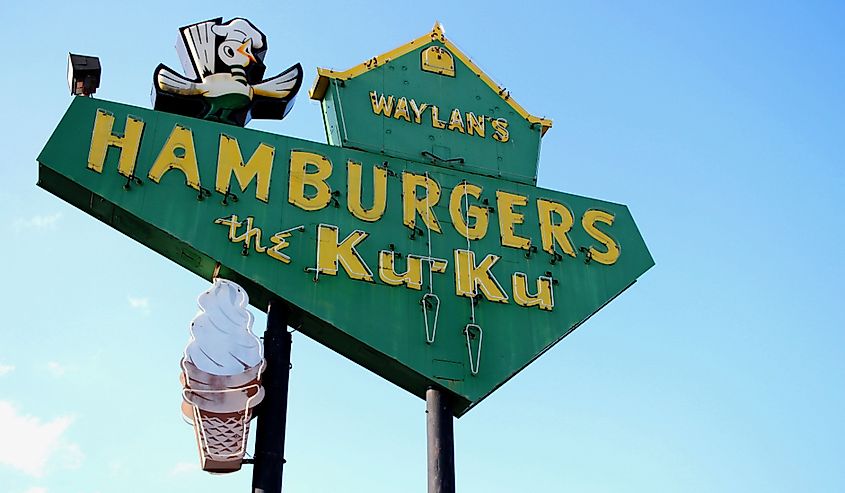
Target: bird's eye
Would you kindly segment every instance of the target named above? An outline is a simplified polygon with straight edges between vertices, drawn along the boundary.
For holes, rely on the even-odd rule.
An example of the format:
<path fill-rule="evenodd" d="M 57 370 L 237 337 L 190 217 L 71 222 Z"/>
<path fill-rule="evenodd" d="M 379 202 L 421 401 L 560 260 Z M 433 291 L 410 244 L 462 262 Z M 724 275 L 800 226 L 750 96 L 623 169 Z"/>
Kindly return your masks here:
<path fill-rule="evenodd" d="M 224 49 L 224 53 L 229 57 L 233 57 L 234 55 L 234 50 L 229 46 L 225 46 Z"/>

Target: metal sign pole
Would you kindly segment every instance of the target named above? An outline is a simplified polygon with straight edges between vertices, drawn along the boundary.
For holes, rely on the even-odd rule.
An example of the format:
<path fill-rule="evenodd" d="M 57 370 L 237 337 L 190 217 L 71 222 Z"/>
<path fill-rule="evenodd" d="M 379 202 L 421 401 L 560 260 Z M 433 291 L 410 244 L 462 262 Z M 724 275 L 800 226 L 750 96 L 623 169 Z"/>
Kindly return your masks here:
<path fill-rule="evenodd" d="M 451 410 L 448 405 L 448 397 L 444 392 L 430 387 L 426 392 L 428 476 L 428 493 L 455 493 L 454 437 L 453 418 Z"/>
<path fill-rule="evenodd" d="M 267 317 L 267 327 L 264 336 L 264 356 L 268 364 L 262 379 L 265 390 L 265 397 L 258 410 L 252 488 L 252 493 L 280 493 L 282 489 L 282 481 L 287 407 L 288 397 L 292 336 L 287 330 L 287 311 L 282 301 L 272 301 L 268 304 Z"/>

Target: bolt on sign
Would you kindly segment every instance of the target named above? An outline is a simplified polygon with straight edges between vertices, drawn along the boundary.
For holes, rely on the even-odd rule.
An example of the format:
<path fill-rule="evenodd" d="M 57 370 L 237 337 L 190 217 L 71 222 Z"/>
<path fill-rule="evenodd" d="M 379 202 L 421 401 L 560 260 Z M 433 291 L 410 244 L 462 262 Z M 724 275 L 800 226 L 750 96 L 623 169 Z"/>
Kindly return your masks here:
<path fill-rule="evenodd" d="M 455 416 L 462 415 L 635 282 L 654 263 L 626 205 L 535 187 L 540 142 L 553 123 L 528 113 L 450 41 L 438 24 L 430 33 L 345 71 L 320 70 L 309 96 L 321 102 L 329 145 L 225 124 L 245 118 L 238 108 L 202 107 L 190 116 L 77 96 L 38 158 L 40 186 L 202 277 L 211 279 L 215 270 L 244 287 L 255 307 L 264 308 L 271 297 L 283 298 L 293 310 L 294 325 L 305 334 L 421 398 L 431 385 L 449 391 Z M 283 74 L 282 97 L 289 98 L 291 76 Z"/>

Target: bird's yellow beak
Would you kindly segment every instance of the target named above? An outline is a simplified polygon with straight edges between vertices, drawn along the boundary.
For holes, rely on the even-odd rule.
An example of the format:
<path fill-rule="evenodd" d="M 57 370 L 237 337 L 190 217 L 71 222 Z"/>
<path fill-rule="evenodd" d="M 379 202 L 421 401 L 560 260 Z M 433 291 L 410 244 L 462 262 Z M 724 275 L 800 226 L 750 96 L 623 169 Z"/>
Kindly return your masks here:
<path fill-rule="evenodd" d="M 250 38 L 245 41 L 237 50 L 240 53 L 247 57 L 252 63 L 256 63 L 257 61 L 251 51 L 252 49 L 252 39 Z"/>

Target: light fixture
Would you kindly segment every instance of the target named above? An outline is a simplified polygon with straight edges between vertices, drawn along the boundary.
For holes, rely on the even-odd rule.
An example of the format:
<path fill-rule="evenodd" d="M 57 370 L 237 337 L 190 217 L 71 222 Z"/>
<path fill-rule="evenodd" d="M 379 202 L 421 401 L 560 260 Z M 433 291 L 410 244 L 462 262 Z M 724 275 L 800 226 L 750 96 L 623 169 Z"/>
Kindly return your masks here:
<path fill-rule="evenodd" d="M 101 70 L 100 60 L 96 57 L 69 53 L 68 62 L 68 82 L 71 95 L 89 96 L 95 93 L 100 84 Z"/>

